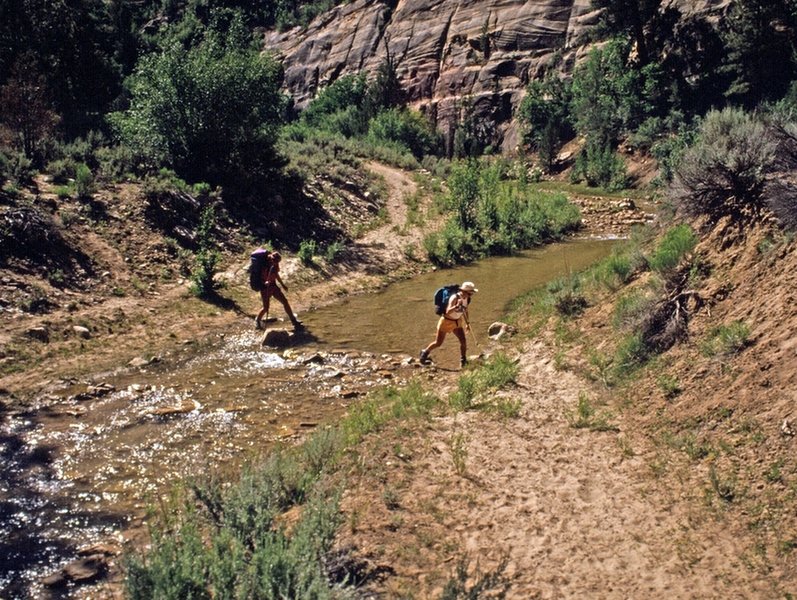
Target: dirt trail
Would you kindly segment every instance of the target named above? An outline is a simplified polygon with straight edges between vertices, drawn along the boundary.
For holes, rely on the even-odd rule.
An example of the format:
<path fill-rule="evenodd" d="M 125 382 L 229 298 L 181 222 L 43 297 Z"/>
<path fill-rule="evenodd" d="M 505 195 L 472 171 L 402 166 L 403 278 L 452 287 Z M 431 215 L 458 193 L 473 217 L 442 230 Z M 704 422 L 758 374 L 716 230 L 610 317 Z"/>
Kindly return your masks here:
<path fill-rule="evenodd" d="M 471 571 L 489 572 L 506 559 L 506 575 L 511 584 L 507 598 L 771 598 L 774 591 L 768 579 L 751 568 L 734 534 L 717 521 L 702 522 L 700 504 L 684 492 L 666 489 L 655 477 L 651 466 L 655 459 L 618 419 L 611 420 L 621 431 L 599 432 L 571 427 L 566 416 L 577 407 L 579 394 L 594 394 L 589 385 L 573 374 L 555 370 L 550 348 L 538 341 L 521 348 L 519 385 L 507 395 L 523 403 L 518 418 L 501 419 L 475 410 L 432 421 L 420 440 L 380 439 L 378 445 L 383 449 L 370 466 L 374 473 L 362 479 L 347 495 L 343 508 L 359 525 L 345 538 L 373 563 L 394 568 L 396 574 L 386 582 L 387 597 L 438 597 L 462 554 L 469 558 Z M 403 444 L 411 460 L 397 460 L 388 449 Z M 436 376 L 437 391 L 443 398 L 453 383 Z M 455 459 L 461 460 L 465 470 L 457 472 Z"/>

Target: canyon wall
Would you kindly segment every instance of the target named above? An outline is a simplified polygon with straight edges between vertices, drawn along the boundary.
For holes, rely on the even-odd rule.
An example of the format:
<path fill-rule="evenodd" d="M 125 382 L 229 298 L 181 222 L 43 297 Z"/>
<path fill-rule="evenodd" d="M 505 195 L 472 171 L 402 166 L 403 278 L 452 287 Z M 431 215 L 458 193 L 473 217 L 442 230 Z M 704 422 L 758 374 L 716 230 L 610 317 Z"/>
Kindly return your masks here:
<path fill-rule="evenodd" d="M 591 8 L 590 0 L 356 0 L 319 16 L 308 27 L 264 34 L 264 47 L 281 55 L 285 69 L 285 86 L 300 108 L 306 105 L 318 90 L 341 76 L 365 71 L 373 74 L 388 52 L 399 61 L 398 73 L 411 105 L 429 115 L 449 144 L 455 127 L 462 119 L 466 110 L 495 132 L 495 141 L 506 152 L 512 152 L 520 140 L 512 115 L 523 96 L 528 82 L 539 76 L 557 57 L 559 69 L 569 70 L 588 48 L 588 32 L 598 21 L 599 13 Z M 667 3 L 678 7 L 686 15 L 708 12 L 719 13 L 730 0 L 681 0 Z"/>

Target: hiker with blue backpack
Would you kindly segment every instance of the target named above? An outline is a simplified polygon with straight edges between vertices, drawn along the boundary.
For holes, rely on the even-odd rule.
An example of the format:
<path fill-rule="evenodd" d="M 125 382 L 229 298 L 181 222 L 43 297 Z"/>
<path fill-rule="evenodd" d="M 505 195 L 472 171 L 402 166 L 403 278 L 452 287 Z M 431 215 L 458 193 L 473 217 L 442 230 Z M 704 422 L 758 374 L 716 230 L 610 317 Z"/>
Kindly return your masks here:
<path fill-rule="evenodd" d="M 302 323 L 295 315 L 287 299 L 279 285 L 287 292 L 288 288 L 279 276 L 281 256 L 279 252 L 273 252 L 260 248 L 251 255 L 250 272 L 250 286 L 261 294 L 262 307 L 255 320 L 256 329 L 264 329 L 263 318 L 268 316 L 271 296 L 275 298 L 282 304 L 294 327 L 298 329 L 302 327 Z"/>
<path fill-rule="evenodd" d="M 420 352 L 420 362 L 425 365 L 431 362 L 429 356 L 430 352 L 441 345 L 448 333 L 452 333 L 458 338 L 460 345 L 460 363 L 463 367 L 467 362 L 466 331 L 470 329 L 468 314 L 468 307 L 471 301 L 472 295 L 478 291 L 473 282 L 467 281 L 459 285 L 449 285 L 439 289 L 435 295 L 436 312 L 441 315 L 437 325 L 436 339 Z"/>

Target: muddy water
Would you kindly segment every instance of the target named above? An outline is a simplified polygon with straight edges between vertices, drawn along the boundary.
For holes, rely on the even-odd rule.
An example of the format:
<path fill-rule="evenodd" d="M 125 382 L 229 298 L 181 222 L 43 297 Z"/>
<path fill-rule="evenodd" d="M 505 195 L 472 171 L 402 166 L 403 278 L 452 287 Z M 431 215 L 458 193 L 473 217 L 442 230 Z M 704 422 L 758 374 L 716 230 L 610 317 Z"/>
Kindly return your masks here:
<path fill-rule="evenodd" d="M 436 321 L 432 301 L 433 291 L 442 284 L 472 280 L 480 290 L 472 304 L 471 320 L 479 347 L 487 347 L 486 327 L 501 317 L 511 299 L 572 270 L 578 270 L 608 254 L 611 241 L 582 240 L 552 246 L 509 258 L 490 259 L 468 267 L 431 273 L 389 287 L 381 293 L 360 296 L 302 315 L 308 330 L 304 345 L 279 353 L 259 348 L 260 335 L 248 328 L 206 341 L 185 359 L 153 364 L 121 376 L 107 378 L 90 388 L 86 382 L 71 382 L 56 394 L 41 398 L 25 412 L 0 413 L 0 453 L 3 462 L 0 483 L 0 598 L 78 597 L 83 594 L 69 586 L 55 593 L 41 587 L 41 578 L 75 559 L 79 549 L 100 541 L 121 544 L 121 532 L 142 521 L 146 508 L 177 481 L 214 469 L 235 468 L 244 460 L 282 441 L 293 441 L 323 422 L 332 421 L 372 387 L 412 376 L 415 367 L 406 360 L 432 339 Z M 453 338 L 433 355 L 438 366 L 455 368 L 459 350 Z"/>
<path fill-rule="evenodd" d="M 379 293 L 348 298 L 343 303 L 305 314 L 302 318 L 321 344 L 354 348 L 375 352 L 409 353 L 415 357 L 421 348 L 433 340 L 438 317 L 434 314 L 432 298 L 435 290 L 445 284 L 473 281 L 479 291 L 472 301 L 470 316 L 476 343 L 485 347 L 487 327 L 493 322 L 501 319 L 511 301 L 526 292 L 571 272 L 578 271 L 606 256 L 612 245 L 612 240 L 577 240 L 566 243 L 557 244 L 511 257 L 490 258 L 469 266 L 432 272 L 392 286 Z M 452 339 L 432 354 L 438 366 L 453 367 L 459 365 L 459 352 L 456 340 Z M 473 337 L 468 337 L 469 352 L 476 352 Z"/>

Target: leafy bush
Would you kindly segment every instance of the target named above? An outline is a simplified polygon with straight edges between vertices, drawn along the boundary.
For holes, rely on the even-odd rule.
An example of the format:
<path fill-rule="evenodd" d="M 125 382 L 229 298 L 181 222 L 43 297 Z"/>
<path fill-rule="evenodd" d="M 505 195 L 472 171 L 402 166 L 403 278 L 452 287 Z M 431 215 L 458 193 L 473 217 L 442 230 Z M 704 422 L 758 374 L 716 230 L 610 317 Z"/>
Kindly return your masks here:
<path fill-rule="evenodd" d="M 134 173 L 136 169 L 136 158 L 133 152 L 129 147 L 120 144 L 112 146 L 103 146 L 97 149 L 96 155 L 99 166 L 99 176 L 106 180 L 114 182 L 122 180 L 128 177 Z"/>
<path fill-rule="evenodd" d="M 73 159 L 58 159 L 51 162 L 46 166 L 46 172 L 50 174 L 52 178 L 52 182 L 59 185 L 66 184 L 69 179 L 74 179 L 76 172 L 76 165 Z"/>
<path fill-rule="evenodd" d="M 317 252 L 317 243 L 313 240 L 302 240 L 300 243 L 297 255 L 300 260 L 305 266 L 309 266 L 313 264 L 313 258 Z"/>
<path fill-rule="evenodd" d="M 75 187 L 77 195 L 79 199 L 88 199 L 94 192 L 95 188 L 94 181 L 94 177 L 89 167 L 85 163 L 80 163 L 76 165 L 75 176 Z"/>
<path fill-rule="evenodd" d="M 368 137 L 377 142 L 396 142 L 407 148 L 418 159 L 428 154 L 436 153 L 440 143 L 438 134 L 427 120 L 420 113 L 405 108 L 401 109 L 394 108 L 380 112 L 369 122 Z"/>
<path fill-rule="evenodd" d="M 777 147 L 776 140 L 760 118 L 735 108 L 727 108 L 720 111 L 710 111 L 701 124 L 697 142 L 686 151 L 676 170 L 674 194 L 679 204 L 688 214 L 705 215 L 714 221 L 727 215 L 735 219 L 758 215 L 764 204 L 765 177 Z"/>
<path fill-rule="evenodd" d="M 165 165 L 172 168 L 185 179 L 209 181 L 213 183 L 248 181 L 262 176 L 276 164 L 274 145 L 286 102 L 279 90 L 282 74 L 280 66 L 271 55 L 262 55 L 250 45 L 250 38 L 239 16 L 224 25 L 221 12 L 214 12 L 213 22 L 202 34 L 199 44 L 187 49 L 176 39 L 165 42 L 161 52 L 146 55 L 140 60 L 130 81 L 131 105 L 127 112 L 111 114 L 110 119 L 119 135 L 136 154 L 146 158 L 151 167 Z"/>
<path fill-rule="evenodd" d="M 480 256 L 510 253 L 561 237 L 564 233 L 577 227 L 581 220 L 579 208 L 568 201 L 564 194 L 540 192 L 532 189 L 520 182 L 506 180 L 507 166 L 499 162 L 487 168 L 472 160 L 454 164 L 450 178 L 446 208 L 454 213 L 441 231 L 429 235 L 423 243 L 431 261 L 442 266 L 469 261 Z"/>
<path fill-rule="evenodd" d="M 611 145 L 588 142 L 585 148 L 578 154 L 570 177 L 572 182 L 584 181 L 591 186 L 601 187 L 608 191 L 617 191 L 628 187 L 629 183 L 626 166 L 623 160 L 613 149 Z"/>
<path fill-rule="evenodd" d="M 338 258 L 343 251 L 345 247 L 343 243 L 338 241 L 336 241 L 329 244 L 326 248 L 324 253 L 324 257 L 327 262 L 332 263 Z"/>
<path fill-rule="evenodd" d="M 682 126 L 675 132 L 655 142 L 651 147 L 651 153 L 656 160 L 659 167 L 659 176 L 662 181 L 666 183 L 671 183 L 675 175 L 675 171 L 683 156 L 688 147 L 693 144 L 697 135 L 697 128 L 686 126 Z"/>
<path fill-rule="evenodd" d="M 542 80 L 533 80 L 527 88 L 525 96 L 518 110 L 518 117 L 524 129 L 524 140 L 537 150 L 540 161 L 548 170 L 552 165 L 561 142 L 571 136 L 573 131 L 569 110 L 571 91 L 568 83 L 556 76 L 548 75 Z"/>
<path fill-rule="evenodd" d="M 308 126 L 341 134 L 347 137 L 364 134 L 367 129 L 367 119 L 362 107 L 367 93 L 367 84 L 365 74 L 343 76 L 328 86 L 322 89 L 301 114 L 301 121 Z"/>
<path fill-rule="evenodd" d="M 216 285 L 214 278 L 216 267 L 222 257 L 215 248 L 213 230 L 216 226 L 216 215 L 215 208 L 212 204 L 205 207 L 202 211 L 198 231 L 198 241 L 199 247 L 196 257 L 196 266 L 192 272 L 191 277 L 193 283 L 192 290 L 197 296 L 209 296 L 215 289 Z"/>
<path fill-rule="evenodd" d="M 4 177 L 17 185 L 23 185 L 31 183 L 36 172 L 32 160 L 26 157 L 24 153 L 12 150 L 9 150 L 4 153 L 0 151 L 0 176 Z"/>

